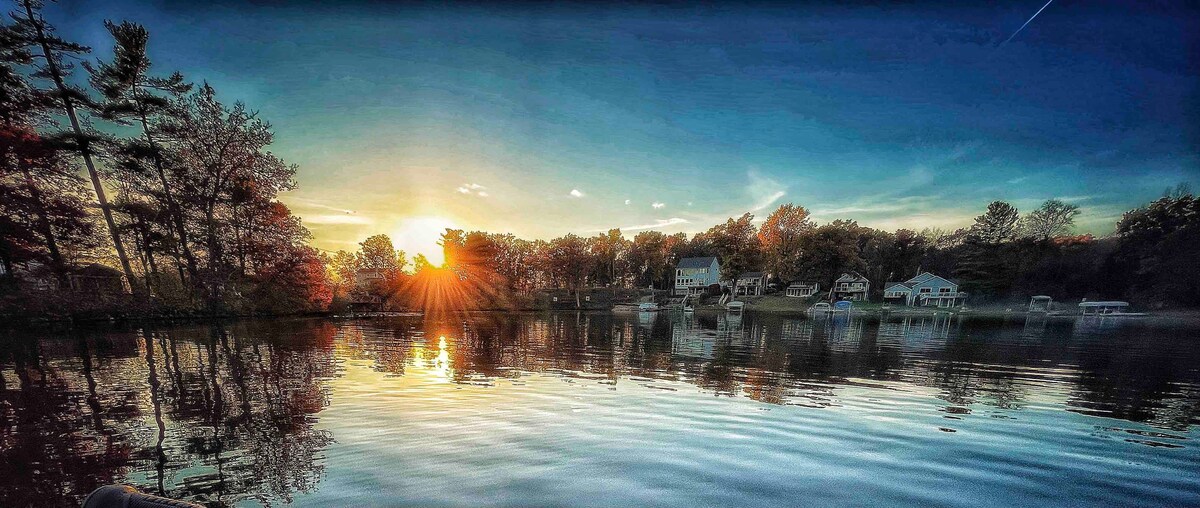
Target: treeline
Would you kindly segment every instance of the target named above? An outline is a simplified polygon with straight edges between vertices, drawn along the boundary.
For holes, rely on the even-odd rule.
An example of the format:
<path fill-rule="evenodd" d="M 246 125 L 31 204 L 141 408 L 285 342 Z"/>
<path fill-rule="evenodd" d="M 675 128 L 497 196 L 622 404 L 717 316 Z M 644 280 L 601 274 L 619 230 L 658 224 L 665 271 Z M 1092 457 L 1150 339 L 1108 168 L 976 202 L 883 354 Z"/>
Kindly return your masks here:
<path fill-rule="evenodd" d="M 726 283 L 745 271 L 764 271 L 779 285 L 797 281 L 818 282 L 827 289 L 842 272 L 856 271 L 870 279 L 874 297 L 879 298 L 887 281 L 908 279 L 923 270 L 958 279 L 974 304 L 1025 302 L 1030 295 L 1045 294 L 1063 300 L 1086 298 L 1126 298 L 1152 307 L 1200 305 L 1200 277 L 1190 267 L 1196 266 L 1200 231 L 1200 203 L 1183 184 L 1147 206 L 1127 212 L 1107 238 L 1072 234 L 1079 207 L 1054 199 L 1023 215 L 1010 203 L 995 201 L 969 227 L 947 232 L 939 229 L 883 231 L 842 219 L 818 226 L 803 206 L 783 204 L 759 224 L 749 212 L 694 235 L 642 231 L 629 240 L 617 229 L 586 238 L 571 234 L 548 241 L 521 239 L 509 234 L 447 230 L 442 239 L 446 267 L 432 267 L 420 256 L 409 270 L 403 251 L 396 251 L 384 234 L 370 238 L 359 253 L 339 252 L 331 259 L 331 279 L 338 299 L 352 300 L 366 292 L 386 301 L 411 306 L 426 295 L 430 282 L 453 272 L 464 305 L 502 305 L 515 296 L 546 288 L 621 287 L 672 289 L 676 261 L 689 256 L 718 256 Z M 362 269 L 385 269 L 388 275 L 374 285 L 355 284 L 355 273 Z"/>
<path fill-rule="evenodd" d="M 326 308 L 331 296 L 320 252 L 306 245 L 309 233 L 276 196 L 294 187 L 294 168 L 269 151 L 273 138 L 271 126 L 243 103 L 225 104 L 209 84 L 194 85 L 178 72 L 158 72 L 147 57 L 148 31 L 135 23 L 104 23 L 114 42 L 110 60 L 88 59 L 89 48 L 60 37 L 42 15 L 40 1 L 20 0 L 0 31 L 0 257 L 9 307 L 28 307 L 40 301 L 20 295 L 20 280 L 50 280 L 51 290 L 40 292 L 43 306 L 61 305 L 54 295 L 65 295 L 79 267 L 96 262 L 118 267 L 133 295 L 106 295 L 110 298 L 127 298 L 129 306 L 190 311 L 267 312 Z"/>

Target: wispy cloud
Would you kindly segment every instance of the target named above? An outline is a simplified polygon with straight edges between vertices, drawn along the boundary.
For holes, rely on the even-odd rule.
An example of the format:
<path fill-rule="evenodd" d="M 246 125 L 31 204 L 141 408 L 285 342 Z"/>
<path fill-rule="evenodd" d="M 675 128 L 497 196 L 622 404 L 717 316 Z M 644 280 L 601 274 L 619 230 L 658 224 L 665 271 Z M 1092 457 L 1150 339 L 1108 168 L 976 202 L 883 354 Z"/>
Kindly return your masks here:
<path fill-rule="evenodd" d="M 655 202 L 650 206 L 655 209 L 660 209 L 666 206 L 665 203 L 659 202 Z"/>
<path fill-rule="evenodd" d="M 631 204 L 631 200 L 629 199 L 625 199 L 624 202 L 625 205 L 629 205 Z"/>
<path fill-rule="evenodd" d="M 487 197 L 490 195 L 484 190 L 488 187 L 475 183 L 466 183 L 456 188 L 456 192 L 467 195 L 475 195 L 481 197 Z"/>
<path fill-rule="evenodd" d="M 312 224 L 349 225 L 356 224 L 360 225 L 373 224 L 374 222 L 371 218 L 353 214 L 321 214 L 317 215 L 301 215 L 302 219 L 305 223 Z"/>
<path fill-rule="evenodd" d="M 753 170 L 747 171 L 747 181 L 746 192 L 753 199 L 753 204 L 749 211 L 756 212 L 768 208 L 786 194 L 785 186 L 776 181 Z"/>
<path fill-rule="evenodd" d="M 1022 176 L 1010 179 L 1007 182 L 1008 184 L 1013 185 L 1018 184 L 1025 181 L 1029 179 L 1028 175 L 1024 176 Z"/>
<path fill-rule="evenodd" d="M 687 219 L 676 217 L 665 219 L 658 219 L 652 224 L 647 224 L 627 226 L 621 226 L 619 229 L 623 231 L 632 231 L 652 229 L 666 227 L 676 225 L 690 223 Z M 607 229 L 600 230 L 593 230 L 593 232 L 598 232 L 607 231 Z"/>
<path fill-rule="evenodd" d="M 572 189 L 569 193 L 570 197 L 580 198 L 585 196 L 585 194 L 577 189 Z"/>

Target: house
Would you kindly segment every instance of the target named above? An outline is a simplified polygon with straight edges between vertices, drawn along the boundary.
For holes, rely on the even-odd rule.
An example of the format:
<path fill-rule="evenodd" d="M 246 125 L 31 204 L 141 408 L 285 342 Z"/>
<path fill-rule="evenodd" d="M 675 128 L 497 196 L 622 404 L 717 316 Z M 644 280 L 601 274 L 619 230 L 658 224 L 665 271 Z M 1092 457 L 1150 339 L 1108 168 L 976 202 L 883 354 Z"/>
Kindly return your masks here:
<path fill-rule="evenodd" d="M 686 295 L 701 294 L 709 285 L 720 284 L 720 266 L 716 257 L 691 257 L 680 259 L 677 265 L 674 289 L 674 295 Z"/>
<path fill-rule="evenodd" d="M 956 283 L 928 272 L 923 272 L 908 280 L 901 282 L 888 282 L 884 289 L 884 302 L 915 306 L 955 307 L 962 304 L 966 297 L 966 293 L 960 292 Z"/>
<path fill-rule="evenodd" d="M 811 297 L 820 290 L 819 283 L 815 282 L 811 283 L 799 282 L 794 282 L 785 289 L 785 297 L 804 298 Z"/>
<path fill-rule="evenodd" d="M 127 288 L 123 273 L 117 269 L 94 263 L 72 270 L 66 275 L 71 291 L 97 295 L 127 293 Z"/>
<path fill-rule="evenodd" d="M 831 299 L 834 301 L 846 300 L 857 301 L 867 301 L 869 292 L 869 282 L 867 278 L 856 272 L 851 271 L 842 274 L 839 278 L 835 280 L 831 293 Z"/>
<path fill-rule="evenodd" d="M 746 272 L 739 275 L 734 286 L 734 294 L 738 296 L 761 296 L 764 292 L 766 285 L 766 275 L 762 272 Z"/>

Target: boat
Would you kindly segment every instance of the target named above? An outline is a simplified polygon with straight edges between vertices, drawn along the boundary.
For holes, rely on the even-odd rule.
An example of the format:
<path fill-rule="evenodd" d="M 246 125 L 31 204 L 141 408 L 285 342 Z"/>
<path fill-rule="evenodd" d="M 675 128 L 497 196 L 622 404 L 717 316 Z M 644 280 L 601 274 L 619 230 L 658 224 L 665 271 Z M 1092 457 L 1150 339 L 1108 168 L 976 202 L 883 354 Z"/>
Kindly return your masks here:
<path fill-rule="evenodd" d="M 1128 312 L 1130 305 L 1128 302 L 1120 301 L 1089 301 L 1085 300 L 1079 304 L 1080 311 L 1083 316 L 1125 317 L 1136 317 L 1149 315 L 1147 313 L 1137 312 Z"/>
<path fill-rule="evenodd" d="M 638 312 L 653 312 L 661 310 L 658 304 L 653 302 L 643 302 L 638 305 Z"/>
<path fill-rule="evenodd" d="M 834 312 L 832 308 L 829 303 L 823 302 L 818 302 L 811 306 L 808 310 L 811 313 L 822 314 Z"/>
<path fill-rule="evenodd" d="M 731 312 L 742 312 L 745 306 L 744 302 L 738 301 L 732 301 L 726 304 L 726 309 Z"/>

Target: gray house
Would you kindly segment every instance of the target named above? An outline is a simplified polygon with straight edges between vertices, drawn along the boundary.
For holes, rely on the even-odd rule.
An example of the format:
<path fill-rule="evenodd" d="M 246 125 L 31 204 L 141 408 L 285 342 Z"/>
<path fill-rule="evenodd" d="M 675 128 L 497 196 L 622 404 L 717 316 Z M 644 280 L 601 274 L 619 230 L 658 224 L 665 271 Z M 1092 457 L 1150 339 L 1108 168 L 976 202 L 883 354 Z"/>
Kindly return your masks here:
<path fill-rule="evenodd" d="M 804 298 L 811 297 L 820 290 L 820 284 L 816 282 L 809 283 L 803 282 L 794 282 L 787 287 L 785 291 L 785 297 Z"/>
<path fill-rule="evenodd" d="M 842 274 L 834 283 L 831 292 L 831 299 L 834 301 L 846 300 L 857 301 L 867 301 L 869 292 L 869 279 L 856 272 L 851 271 Z"/>
<path fill-rule="evenodd" d="M 746 272 L 739 275 L 734 286 L 734 294 L 738 296 L 760 296 L 764 293 L 766 285 L 766 275 L 762 272 Z"/>
<path fill-rule="evenodd" d="M 674 291 L 674 295 L 690 295 L 702 293 L 709 285 L 720 284 L 720 265 L 716 257 L 693 257 L 681 259 L 677 264 Z"/>
<path fill-rule="evenodd" d="M 918 275 L 904 282 L 889 282 L 885 285 L 884 294 L 885 302 L 916 306 L 954 307 L 961 305 L 968 294 L 959 291 L 956 283 L 928 272 L 923 272 Z"/>

